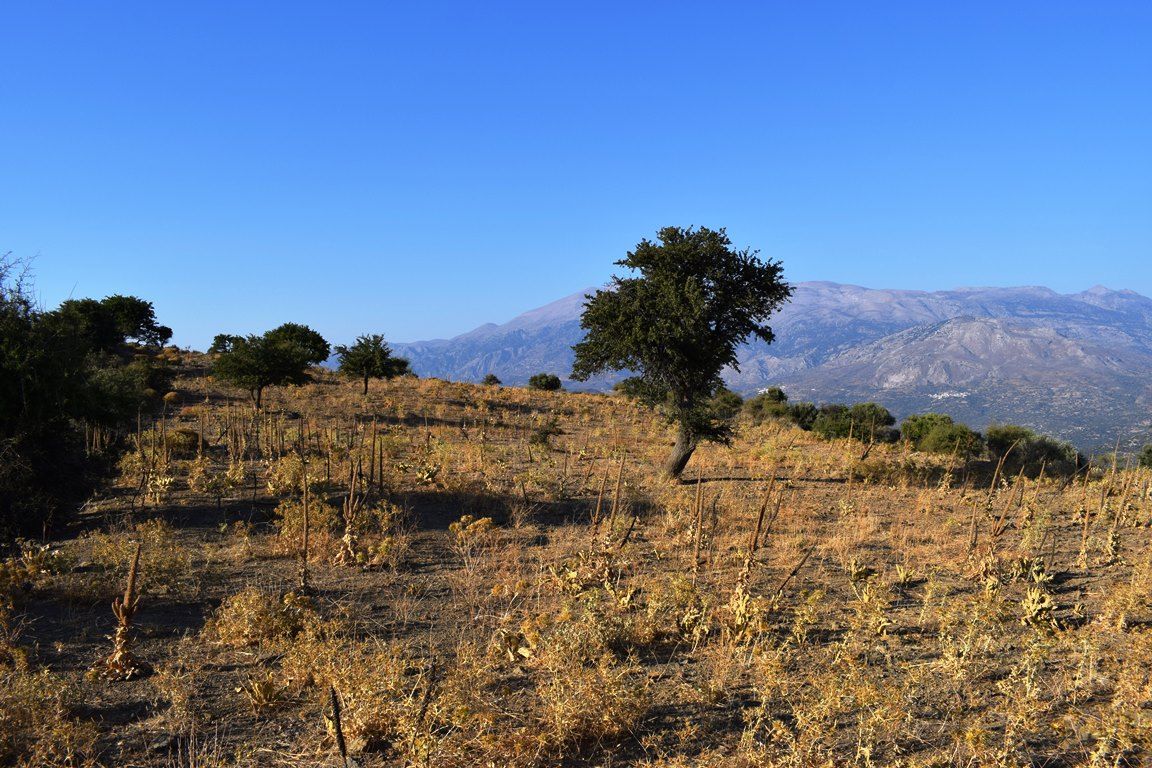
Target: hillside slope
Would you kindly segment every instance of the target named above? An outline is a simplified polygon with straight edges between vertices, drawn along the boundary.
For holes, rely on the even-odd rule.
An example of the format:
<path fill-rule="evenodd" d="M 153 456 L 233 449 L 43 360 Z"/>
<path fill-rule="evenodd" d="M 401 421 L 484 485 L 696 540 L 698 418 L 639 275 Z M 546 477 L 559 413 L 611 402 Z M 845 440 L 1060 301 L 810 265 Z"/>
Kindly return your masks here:
<path fill-rule="evenodd" d="M 771 346 L 756 341 L 740 348 L 740 369 L 727 372 L 728 385 L 746 394 L 771 384 L 782 384 L 796 397 L 817 401 L 879 399 L 901 415 L 933 409 L 946 410 L 980 428 L 995 420 L 1019 422 L 1063 436 L 1089 448 L 1148 439 L 1152 391 L 1146 383 L 1152 370 L 1152 300 L 1135 293 L 1098 287 L 1077 294 L 1060 294 L 1044 287 L 968 288 L 935 292 L 873 289 L 827 282 L 798 283 L 793 299 L 770 321 L 778 339 Z M 508 384 L 522 384 L 536 371 L 570 372 L 573 355 L 571 348 L 582 336 L 579 317 L 587 290 L 518 316 L 503 325 L 488 324 L 455 338 L 395 345 L 421 375 L 473 382 L 492 372 Z M 615 379 L 608 376 L 576 387 L 607 388 Z"/>

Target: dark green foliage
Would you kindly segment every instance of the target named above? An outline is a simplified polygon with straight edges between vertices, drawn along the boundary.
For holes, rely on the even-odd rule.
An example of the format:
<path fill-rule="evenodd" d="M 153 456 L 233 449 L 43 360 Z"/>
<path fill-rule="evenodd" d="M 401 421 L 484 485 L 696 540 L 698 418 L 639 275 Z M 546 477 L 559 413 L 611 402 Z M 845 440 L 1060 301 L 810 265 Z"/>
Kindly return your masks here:
<path fill-rule="evenodd" d="M 1074 472 L 1083 464 L 1083 459 L 1071 445 L 1048 436 L 1038 434 L 1027 428 L 1015 425 L 995 425 L 988 428 L 986 434 L 986 444 L 993 458 L 998 460 L 1007 454 L 1004 466 L 1006 473 L 1016 473 L 1021 471 L 1030 476 L 1035 476 L 1043 469 L 1047 475 L 1066 475 Z"/>
<path fill-rule="evenodd" d="M 1152 444 L 1148 445 L 1145 445 L 1140 453 L 1138 458 L 1139 466 L 1146 468 L 1152 468 Z"/>
<path fill-rule="evenodd" d="M 335 350 L 340 359 L 339 370 L 343 375 L 363 381 L 363 393 L 367 394 L 370 379 L 390 379 L 410 373 L 409 363 L 407 359 L 392 356 L 392 351 L 385 341 L 383 336 L 378 334 L 357 336 L 356 343 L 351 346 L 336 345 Z"/>
<path fill-rule="evenodd" d="M 634 277 L 614 277 L 612 288 L 589 295 L 581 321 L 587 336 L 575 346 L 574 379 L 583 381 L 603 371 L 633 371 L 643 384 L 633 388 L 647 403 L 659 407 L 666 417 L 678 426 L 677 443 L 665 466 L 666 475 L 678 477 L 700 440 L 727 441 L 732 433 L 732 419 L 719 419 L 713 400 L 723 384 L 719 373 L 727 366 L 737 367 L 736 349 L 750 334 L 770 343 L 774 335 L 765 320 L 790 296 L 792 288 L 783 280 L 780 263 L 760 260 L 752 250 L 734 250 L 724 230 L 667 227 L 658 232 L 658 242 L 643 240 L 617 264 L 639 274 Z"/>
<path fill-rule="evenodd" d="M 813 422 L 812 429 L 816 434 L 825 439 L 846 438 L 853 433 L 852 425 L 848 406 L 840 404 L 826 404 L 819 407 L 817 416 Z"/>
<path fill-rule="evenodd" d="M 94 468 L 84 449 L 83 425 L 99 426 L 112 433 L 133 423 L 142 408 L 151 407 L 170 384 L 171 371 L 154 356 L 154 350 L 129 345 L 129 337 L 150 344 L 169 337 L 171 332 L 156 323 L 149 303 L 132 297 L 70 300 L 49 313 L 36 308 L 19 262 L 0 256 L 0 537 L 16 534 L 41 534 L 44 527 L 64 522 L 76 502 L 88 491 Z"/>
<path fill-rule="evenodd" d="M 851 406 L 832 404 L 821 406 L 812 426 L 812 431 L 825 439 L 846 438 L 850 437 L 865 442 L 895 442 L 899 436 L 899 432 L 891 428 L 895 423 L 895 418 L 888 410 L 876 403 L 861 403 Z"/>
<path fill-rule="evenodd" d="M 926 413 L 907 417 L 902 423 L 900 429 L 902 437 L 918 450 L 923 450 L 921 446 L 922 442 L 931 431 L 938 427 L 951 427 L 954 423 L 953 419 L 946 414 Z"/>
<path fill-rule="evenodd" d="M 487 386 L 498 386 L 503 385 L 501 381 L 496 375 L 492 373 L 487 373 L 483 378 L 481 383 Z"/>
<path fill-rule="evenodd" d="M 561 389 L 562 383 L 558 376 L 548 373 L 538 373 L 529 378 L 528 385 L 530 389 L 549 391 L 555 391 Z"/>
<path fill-rule="evenodd" d="M 1017 448 L 1019 444 L 1023 444 L 1035 439 L 1037 435 L 1030 429 L 1015 425 L 994 425 L 989 427 L 986 433 L 986 444 L 993 457 L 998 459 L 1010 450 Z"/>
<path fill-rule="evenodd" d="M 962 424 L 955 423 L 951 417 L 945 414 L 928 413 L 908 417 L 901 425 L 901 435 L 917 450 L 931 453 L 954 454 L 963 459 L 979 454 L 983 448 L 983 441 L 979 434 Z"/>
<path fill-rule="evenodd" d="M 743 396 L 722 386 L 711 398 L 710 407 L 713 413 L 712 419 L 731 422 L 741 410 L 744 403 Z"/>
<path fill-rule="evenodd" d="M 930 453 L 954 455 L 960 458 L 968 458 L 980 454 L 983 449 L 983 441 L 980 435 L 963 424 L 955 423 L 948 425 L 938 425 L 934 427 L 921 439 L 917 445 L 918 450 Z"/>
<path fill-rule="evenodd" d="M 771 387 L 744 402 L 744 411 L 753 424 L 759 424 L 771 419 L 787 419 L 789 415 L 788 397 L 780 387 Z"/>
<path fill-rule="evenodd" d="M 172 330 L 157 323 L 152 303 L 132 296 L 113 295 L 102 300 L 86 299 L 67 300 L 53 313 L 60 324 L 76 335 L 88 350 L 109 353 L 119 352 L 122 346 L 130 340 L 145 346 L 159 347 L 171 338 Z"/>
<path fill-rule="evenodd" d="M 812 430 L 815 422 L 819 414 L 819 408 L 813 403 L 807 402 L 789 404 L 787 411 L 788 418 L 797 426 L 801 429 L 808 431 Z"/>
<path fill-rule="evenodd" d="M 263 389 L 270 386 L 301 385 L 311 380 L 308 369 L 325 361 L 329 355 L 329 346 L 322 336 L 306 326 L 293 323 L 286 323 L 261 335 L 237 336 L 223 334 L 216 336 L 209 351 L 217 356 L 213 366 L 213 375 L 249 392 L 256 407 L 261 408 Z"/>

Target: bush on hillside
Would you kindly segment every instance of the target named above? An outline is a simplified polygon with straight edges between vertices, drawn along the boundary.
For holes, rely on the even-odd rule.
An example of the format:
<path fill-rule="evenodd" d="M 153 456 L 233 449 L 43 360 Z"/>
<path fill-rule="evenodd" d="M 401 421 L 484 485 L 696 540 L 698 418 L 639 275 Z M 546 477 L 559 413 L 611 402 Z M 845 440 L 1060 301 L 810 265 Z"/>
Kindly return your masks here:
<path fill-rule="evenodd" d="M 899 436 L 899 431 L 891 428 L 895 423 L 895 417 L 886 409 L 878 404 L 869 402 L 857 404 L 850 407 L 839 404 L 830 404 L 821 406 L 812 426 L 812 431 L 826 439 L 847 438 L 851 437 L 864 442 L 895 442 Z"/>
<path fill-rule="evenodd" d="M 759 393 L 745 402 L 743 410 L 753 424 L 759 424 L 772 419 L 787 419 L 789 415 L 788 397 L 780 387 L 771 387 Z"/>
<path fill-rule="evenodd" d="M 1152 468 L 1152 444 L 1144 446 L 1139 456 L 1139 466 L 1146 468 Z"/>
<path fill-rule="evenodd" d="M 1039 435 L 1027 428 L 1016 425 L 992 425 L 986 431 L 986 443 L 992 458 L 998 460 L 1008 454 L 1003 465 L 1007 473 L 1018 473 L 1022 471 L 1029 476 L 1037 476 L 1042 469 L 1049 475 L 1065 475 L 1074 473 L 1084 461 L 1071 444 L 1043 435 Z"/>
<path fill-rule="evenodd" d="M 529 378 L 528 385 L 530 389 L 549 391 L 556 391 L 562 388 L 562 383 L 560 379 L 557 375 L 549 373 L 538 373 Z"/>
<path fill-rule="evenodd" d="M 900 430 L 901 436 L 911 444 L 916 450 L 929 453 L 952 454 L 966 458 L 979 454 L 983 448 L 983 441 L 981 436 L 963 424 L 955 423 L 951 417 L 944 414 L 928 413 L 908 417 L 902 424 Z"/>

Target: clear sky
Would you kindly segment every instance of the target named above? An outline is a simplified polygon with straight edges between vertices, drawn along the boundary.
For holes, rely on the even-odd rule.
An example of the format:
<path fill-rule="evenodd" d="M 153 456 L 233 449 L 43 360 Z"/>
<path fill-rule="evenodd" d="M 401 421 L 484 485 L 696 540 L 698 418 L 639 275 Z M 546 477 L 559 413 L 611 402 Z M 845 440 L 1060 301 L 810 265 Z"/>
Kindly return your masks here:
<path fill-rule="evenodd" d="M 787 278 L 903 288 L 1043 284 L 1068 293 L 1098 284 L 1152 293 L 1152 2 L 1002 2 L 530 2 L 58 2 L 6 0 L 0 4 L 0 250 L 35 259 L 36 286 L 46 306 L 71 297 L 132 293 L 152 300 L 179 344 L 204 347 L 216 332 L 258 332 L 288 320 L 308 323 L 336 343 L 373 331 L 399 342 L 455 334 L 605 281 L 630 245 L 666 224 L 725 226 L 736 243 L 783 261 Z"/>

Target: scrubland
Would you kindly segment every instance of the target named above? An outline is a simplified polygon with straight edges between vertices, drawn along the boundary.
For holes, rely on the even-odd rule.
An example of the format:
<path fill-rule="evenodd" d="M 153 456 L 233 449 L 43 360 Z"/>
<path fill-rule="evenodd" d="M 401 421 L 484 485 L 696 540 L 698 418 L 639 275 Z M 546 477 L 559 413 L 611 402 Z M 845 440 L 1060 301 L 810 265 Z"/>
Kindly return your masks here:
<path fill-rule="evenodd" d="M 305 387 L 268 391 L 261 415 L 189 359 L 160 421 L 142 424 L 105 488 L 85 506 L 75 536 L 26 543 L 0 566 L 0 765 L 265 766 L 1132 766 L 1152 764 L 1152 473 L 1105 461 L 1070 478 L 1030 477 L 892 445 L 820 440 L 783 423 L 743 424 L 731 446 L 703 446 L 677 485 L 659 478 L 658 467 L 674 436 L 655 414 L 621 397 L 403 379 L 373 383 L 368 393 L 327 373 Z"/>

